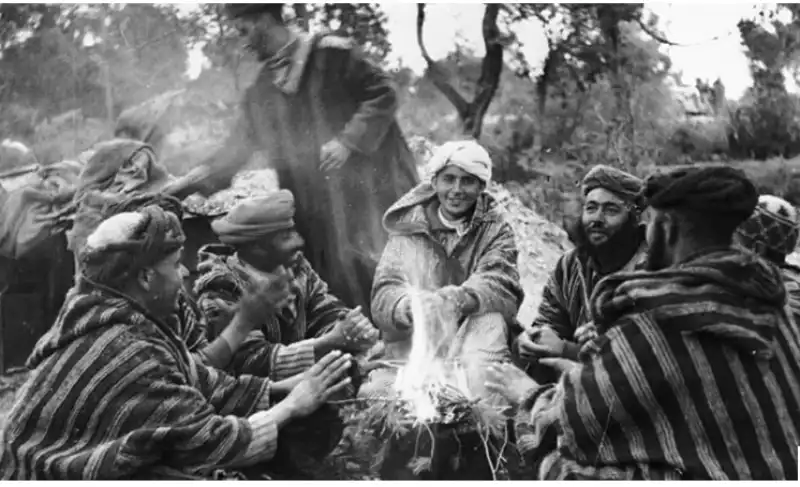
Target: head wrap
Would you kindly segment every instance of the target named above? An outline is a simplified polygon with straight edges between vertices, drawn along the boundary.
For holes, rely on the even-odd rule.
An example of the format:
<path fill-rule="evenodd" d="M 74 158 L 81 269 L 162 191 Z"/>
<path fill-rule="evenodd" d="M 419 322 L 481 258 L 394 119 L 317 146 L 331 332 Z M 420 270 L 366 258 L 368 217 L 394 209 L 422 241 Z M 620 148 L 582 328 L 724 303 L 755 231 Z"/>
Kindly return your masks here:
<path fill-rule="evenodd" d="M 183 210 L 182 203 L 174 197 L 158 193 L 147 193 L 131 196 L 123 194 L 95 191 L 90 191 L 83 196 L 77 207 L 72 228 L 66 232 L 68 247 L 77 255 L 91 233 L 105 220 L 118 213 L 135 212 L 147 206 L 156 205 L 168 212 L 175 214 L 180 221 L 183 217 Z"/>
<path fill-rule="evenodd" d="M 597 188 L 601 188 L 609 191 L 625 201 L 632 204 L 637 207 L 642 206 L 643 201 L 641 195 L 643 187 L 643 181 L 639 178 L 629 173 L 613 167 L 601 164 L 593 167 L 585 176 L 582 182 L 582 192 L 584 197 L 590 192 Z"/>
<path fill-rule="evenodd" d="M 79 261 L 83 275 L 96 282 L 114 287 L 126 282 L 143 269 L 153 266 L 181 248 L 186 240 L 178 216 L 152 204 L 136 212 L 126 212 L 117 214 L 104 221 L 89 235 L 84 246 L 79 251 Z"/>
<path fill-rule="evenodd" d="M 752 215 L 738 227 L 737 232 L 740 243 L 747 248 L 760 254 L 767 258 L 780 264 L 784 262 L 787 255 L 793 252 L 798 242 L 799 231 L 797 211 L 787 200 L 771 195 L 762 195 Z"/>
<path fill-rule="evenodd" d="M 448 166 L 455 166 L 476 177 L 488 185 L 491 180 L 493 163 L 489 154 L 484 147 L 474 140 L 465 140 L 461 141 L 454 141 L 448 142 L 435 149 L 428 165 L 428 169 L 431 176 L 435 176 L 441 171 Z"/>
<path fill-rule="evenodd" d="M 656 209 L 668 209 L 687 210 L 729 217 L 743 221 L 751 215 L 758 201 L 758 194 L 756 188 L 743 171 L 727 166 L 693 166 L 653 175 L 647 179 L 644 194 L 649 205 Z"/>
<path fill-rule="evenodd" d="M 232 3 L 225 5 L 225 11 L 230 18 L 236 18 L 256 15 L 264 13 L 268 13 L 277 19 L 282 17 L 283 3 Z"/>
<path fill-rule="evenodd" d="M 255 241 L 272 233 L 293 228 L 295 224 L 294 219 L 295 210 L 293 194 L 287 190 L 278 190 L 267 196 L 245 200 L 236 205 L 227 215 L 212 222 L 212 229 L 218 236 L 221 242 L 227 244 L 237 244 Z"/>

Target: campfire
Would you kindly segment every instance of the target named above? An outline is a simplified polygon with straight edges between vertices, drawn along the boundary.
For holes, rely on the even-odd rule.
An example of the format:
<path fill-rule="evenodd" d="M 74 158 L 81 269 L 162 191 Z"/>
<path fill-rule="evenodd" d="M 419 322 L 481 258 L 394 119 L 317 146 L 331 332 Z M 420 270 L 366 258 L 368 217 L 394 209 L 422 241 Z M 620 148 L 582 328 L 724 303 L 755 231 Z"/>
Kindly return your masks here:
<path fill-rule="evenodd" d="M 500 411 L 471 389 L 465 364 L 458 360 L 459 347 L 457 338 L 458 326 L 457 319 L 452 309 L 433 293 L 415 288 L 409 290 L 413 323 L 412 342 L 408 360 L 398 367 L 393 390 L 384 403 L 371 405 L 368 415 L 374 419 L 364 424 L 385 439 L 384 447 L 379 455 L 384 459 L 379 476 L 385 480 L 493 480 L 504 461 L 504 452 L 508 440 L 505 419 Z"/>
<path fill-rule="evenodd" d="M 407 418 L 416 424 L 434 423 L 443 424 L 455 424 L 464 421 L 469 413 L 469 406 L 477 402 L 471 396 L 464 367 L 453 355 L 452 345 L 456 338 L 457 324 L 454 316 L 449 313 L 444 303 L 438 302 L 431 293 L 412 288 L 410 291 L 412 316 L 414 324 L 411 350 L 408 361 L 399 371 L 394 385 L 401 410 Z"/>

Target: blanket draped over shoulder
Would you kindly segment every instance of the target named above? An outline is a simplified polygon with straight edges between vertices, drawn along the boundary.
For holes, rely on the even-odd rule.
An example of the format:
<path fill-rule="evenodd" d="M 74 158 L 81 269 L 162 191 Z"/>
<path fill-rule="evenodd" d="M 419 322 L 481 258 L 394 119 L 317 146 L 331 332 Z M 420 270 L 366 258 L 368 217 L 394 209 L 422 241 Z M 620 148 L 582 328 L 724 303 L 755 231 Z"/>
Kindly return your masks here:
<path fill-rule="evenodd" d="M 28 363 L 32 372 L 8 418 L 2 436 L 4 448 L 0 460 L 0 479 L 135 479 L 204 478 L 217 470 L 250 466 L 270 459 L 277 448 L 277 429 L 268 412 L 270 384 L 269 380 L 248 376 L 232 377 L 194 361 L 181 341 L 169 328 L 150 317 L 127 299 L 96 289 L 72 289 L 56 322 L 38 343 Z"/>
<path fill-rule="evenodd" d="M 604 333 L 592 343 L 593 349 L 576 368 L 565 374 L 557 385 L 540 387 L 526 403 L 517 429 L 521 450 L 550 449 L 539 466 L 542 479 L 796 479 L 798 434 L 800 426 L 800 331 L 785 309 L 785 291 L 779 270 L 753 255 L 728 249 L 702 254 L 676 268 L 653 272 L 622 273 L 601 281 L 593 297 L 594 318 Z M 546 444 L 556 425 L 557 445 Z"/>

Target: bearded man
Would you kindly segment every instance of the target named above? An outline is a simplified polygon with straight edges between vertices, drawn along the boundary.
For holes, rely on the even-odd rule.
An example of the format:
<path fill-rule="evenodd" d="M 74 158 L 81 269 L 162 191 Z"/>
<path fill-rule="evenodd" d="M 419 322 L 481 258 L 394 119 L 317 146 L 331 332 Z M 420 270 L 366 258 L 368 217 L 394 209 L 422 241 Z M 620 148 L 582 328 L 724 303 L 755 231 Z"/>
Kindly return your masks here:
<path fill-rule="evenodd" d="M 350 309 L 328 291 L 328 287 L 305 258 L 303 252 L 304 241 L 296 229 L 294 219 L 295 210 L 293 194 L 287 190 L 279 190 L 264 197 L 241 201 L 224 217 L 212 222 L 212 228 L 222 243 L 204 246 L 198 253 L 198 275 L 194 290 L 199 305 L 209 319 L 209 335 L 212 339 L 229 321 L 230 312 L 237 307 L 249 288 L 264 280 L 280 279 L 290 291 L 271 305 L 271 312 L 262 314 L 256 331 L 248 336 L 236 352 L 228 369 L 237 374 L 248 373 L 279 380 L 306 371 L 321 357 L 334 350 L 345 350 L 355 354 L 368 350 L 377 340 L 378 332 L 358 308 Z"/>
<path fill-rule="evenodd" d="M 236 379 L 195 361 L 168 321 L 173 314 L 185 270 L 180 261 L 185 238 L 177 217 L 156 206 L 149 206 L 139 211 L 120 213 L 101 223 L 90 235 L 79 253 L 80 279 L 74 292 L 70 293 L 53 327 L 39 340 L 27 364 L 32 371 L 5 423 L 0 470 L 3 479 L 85 480 L 102 479 L 196 479 L 231 476 L 230 469 L 253 467 L 270 460 L 276 451 L 279 432 L 289 422 L 312 413 L 351 382 L 345 376 L 351 357 L 336 352 L 324 358 L 304 375 L 282 383 L 244 375 Z"/>
<path fill-rule="evenodd" d="M 277 171 L 280 185 L 293 193 L 296 199 L 298 232 L 308 239 L 305 253 L 311 265 L 330 286 L 333 293 L 350 307 L 360 306 L 368 314 L 371 285 L 377 262 L 388 238 L 380 224 L 382 214 L 396 200 L 415 185 L 418 179 L 414 158 L 395 119 L 397 97 L 388 75 L 367 60 L 350 40 L 328 34 L 311 35 L 289 29 L 282 20 L 283 4 L 228 4 L 228 12 L 264 66 L 255 82 L 245 93 L 240 121 L 222 150 L 186 178 L 189 182 L 182 194 L 187 195 L 194 191 L 209 194 L 228 186 L 233 175 L 247 163 L 254 151 L 263 150 Z"/>
<path fill-rule="evenodd" d="M 515 349 L 524 364 L 533 364 L 539 357 L 564 357 L 576 359 L 582 343 L 597 334 L 591 322 L 589 300 L 598 282 L 604 277 L 615 272 L 630 270 L 642 264 L 646 253 L 644 229 L 640 222 L 642 181 L 633 175 L 609 166 L 597 165 L 585 175 L 582 184 L 584 203 L 580 221 L 575 224 L 569 233 L 575 247 L 560 258 L 545 287 L 537 316 L 530 329 L 520 333 Z M 533 368 L 529 370 L 542 380 L 546 380 L 547 372 Z"/>
<path fill-rule="evenodd" d="M 645 196 L 654 212 L 646 230 L 649 249 L 646 270 L 618 273 L 599 282 L 592 300 L 592 315 L 600 333 L 580 362 L 568 366 L 557 385 L 540 385 L 510 363 L 491 369 L 491 386 L 521 406 L 517 424 L 518 446 L 525 453 L 538 449 L 543 456 L 538 473 L 541 479 L 625 479 L 746 480 L 797 479 L 797 450 L 800 428 L 800 351 L 796 342 L 797 326 L 784 310 L 786 295 L 779 269 L 752 253 L 731 247 L 734 231 L 754 210 L 759 196 L 743 172 L 727 166 L 690 167 L 652 176 L 646 181 Z M 545 363 L 565 361 L 546 357 Z"/>

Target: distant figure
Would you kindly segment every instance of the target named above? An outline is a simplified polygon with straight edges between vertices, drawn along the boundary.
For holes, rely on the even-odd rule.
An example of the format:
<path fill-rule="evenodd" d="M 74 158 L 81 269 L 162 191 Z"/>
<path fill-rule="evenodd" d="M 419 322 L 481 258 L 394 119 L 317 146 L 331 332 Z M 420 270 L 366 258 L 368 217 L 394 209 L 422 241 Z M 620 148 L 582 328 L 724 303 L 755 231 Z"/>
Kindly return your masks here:
<path fill-rule="evenodd" d="M 369 293 L 376 265 L 388 237 L 380 224 L 383 211 L 418 182 L 414 158 L 395 119 L 397 98 L 388 75 L 363 57 L 350 40 L 326 34 L 312 35 L 291 30 L 282 21 L 282 4 L 229 4 L 228 12 L 260 60 L 266 63 L 255 82 L 245 93 L 240 120 L 223 149 L 186 178 L 197 178 L 182 191 L 185 196 L 197 190 L 207 195 L 229 186 L 233 175 L 243 167 L 255 151 L 264 150 L 278 174 L 281 187 L 290 190 L 296 198 L 298 232 L 307 239 L 306 254 L 311 265 L 330 286 L 332 292 L 349 306 L 369 310 Z"/>

